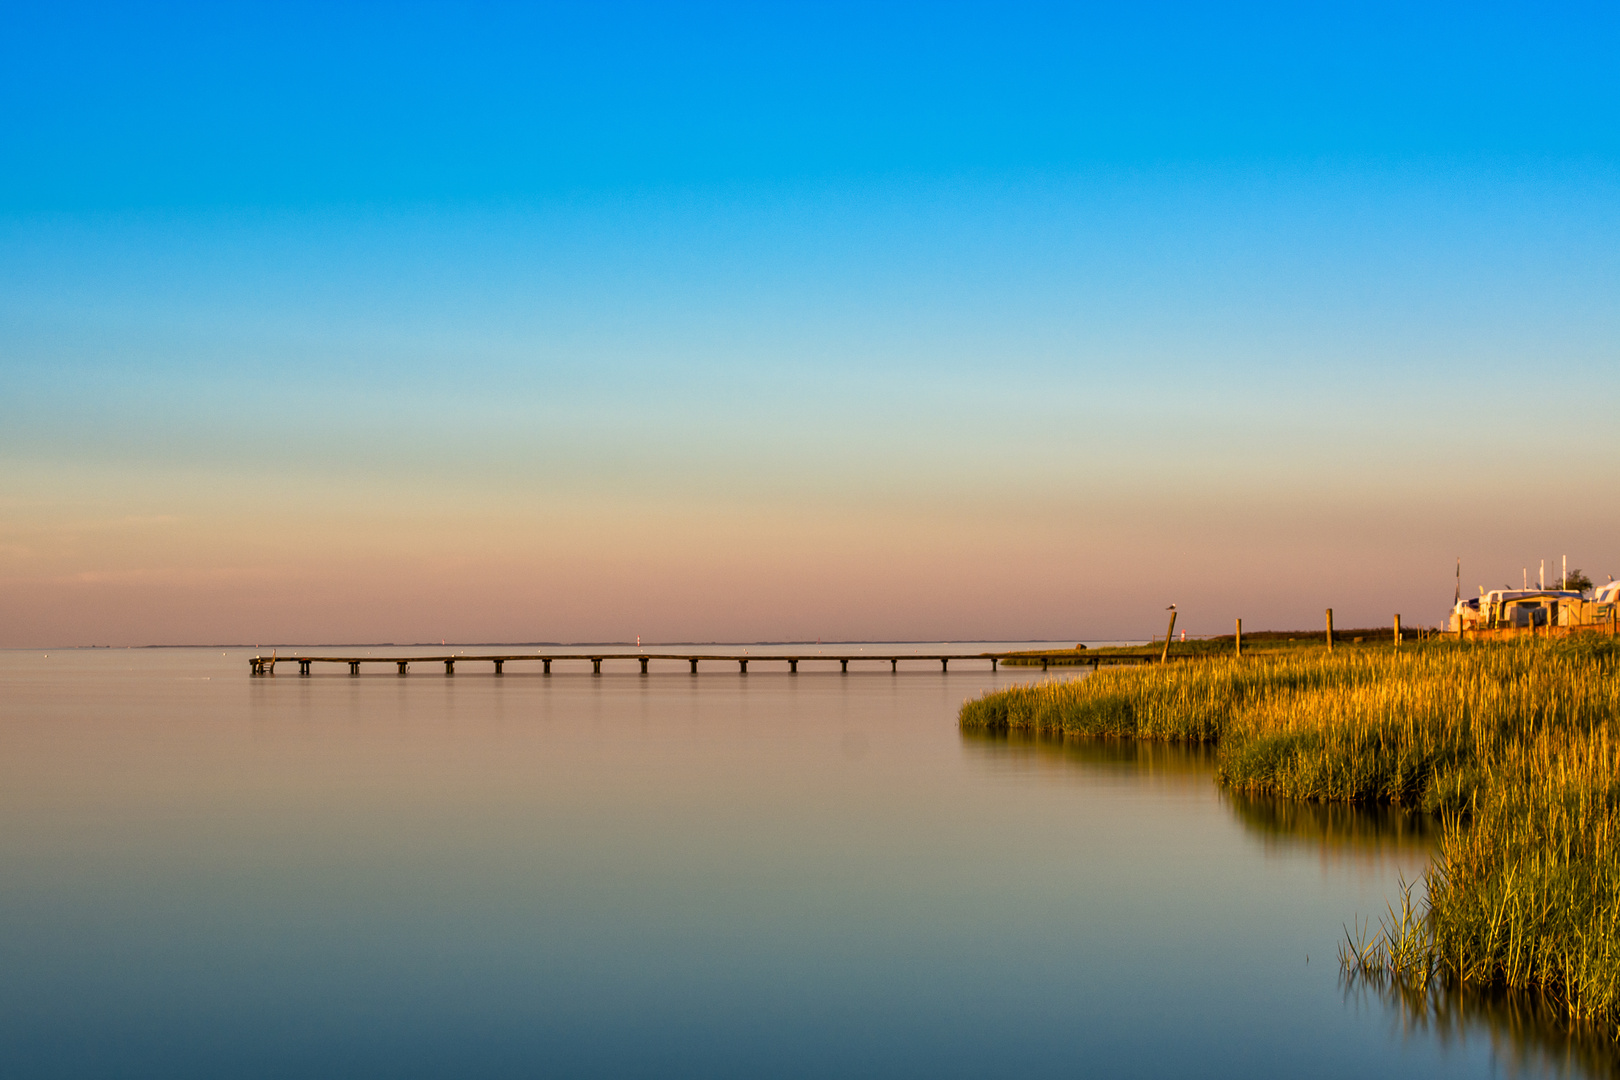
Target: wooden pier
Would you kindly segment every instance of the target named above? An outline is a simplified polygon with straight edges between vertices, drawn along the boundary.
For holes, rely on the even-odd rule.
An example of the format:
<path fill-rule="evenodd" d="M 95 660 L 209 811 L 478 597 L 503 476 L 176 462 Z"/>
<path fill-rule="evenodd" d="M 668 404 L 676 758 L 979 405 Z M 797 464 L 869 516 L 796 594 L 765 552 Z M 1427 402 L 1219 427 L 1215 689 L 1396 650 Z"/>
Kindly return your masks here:
<path fill-rule="evenodd" d="M 939 663 L 941 672 L 948 672 L 950 662 L 987 662 L 993 672 L 1005 658 L 1016 657 L 1030 663 L 1039 658 L 1043 671 L 1060 658 L 1065 666 L 1089 666 L 1094 669 L 1104 664 L 1141 663 L 1154 658 L 1140 655 L 1120 654 L 1085 657 L 1077 663 L 1072 652 L 1043 658 L 1026 652 L 923 654 L 912 653 L 811 655 L 650 653 L 642 652 L 475 654 L 407 656 L 339 656 L 293 655 L 249 658 L 252 676 L 273 676 L 277 665 L 297 664 L 300 676 L 310 676 L 315 664 L 347 665 L 349 676 L 360 676 L 362 665 L 393 665 L 399 677 L 408 675 L 411 665 L 442 665 L 445 676 L 455 676 L 457 667 L 490 665 L 494 675 L 503 675 L 508 664 L 526 665 L 541 664 L 541 674 L 551 676 L 553 663 L 590 662 L 592 675 L 601 676 L 604 662 L 639 662 L 639 673 L 647 676 L 652 661 L 686 663 L 691 676 L 698 674 L 700 664 L 737 664 L 738 674 L 747 675 L 750 664 L 770 666 L 785 665 L 789 674 L 797 674 L 801 663 L 813 665 L 839 664 L 840 673 L 848 674 L 851 662 L 862 666 L 886 663 L 895 674 L 901 661 Z"/>

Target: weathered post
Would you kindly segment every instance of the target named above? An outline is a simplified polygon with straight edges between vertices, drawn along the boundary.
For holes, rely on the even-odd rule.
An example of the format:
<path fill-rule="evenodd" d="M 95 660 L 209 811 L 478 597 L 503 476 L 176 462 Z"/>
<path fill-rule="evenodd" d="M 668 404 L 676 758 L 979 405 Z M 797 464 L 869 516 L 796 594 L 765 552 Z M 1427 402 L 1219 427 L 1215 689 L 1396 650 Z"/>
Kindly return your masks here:
<path fill-rule="evenodd" d="M 543 674 L 549 676 L 551 672 L 551 658 L 543 658 Z"/>
<path fill-rule="evenodd" d="M 695 658 L 689 658 L 690 666 L 690 673 L 695 676 L 698 672 L 698 660 Z"/>
<path fill-rule="evenodd" d="M 359 676 L 360 663 L 357 661 L 350 661 L 349 664 L 350 672 L 351 676 Z"/>
<path fill-rule="evenodd" d="M 891 673 L 897 673 L 898 658 L 891 657 Z M 994 661 L 992 661 L 993 665 Z"/>
<path fill-rule="evenodd" d="M 497 675 L 503 675 L 503 659 L 496 659 L 493 661 L 494 665 L 494 673 Z"/>
<path fill-rule="evenodd" d="M 1398 613 L 1394 615 L 1393 626 L 1393 636 L 1394 646 L 1398 649 L 1402 642 L 1401 621 L 1401 617 Z"/>
<path fill-rule="evenodd" d="M 593 669 L 593 675 L 599 676 L 601 673 L 601 658 L 592 657 Z"/>
<path fill-rule="evenodd" d="M 748 662 L 747 659 L 739 659 L 740 671 L 740 675 L 746 675 Z"/>
<path fill-rule="evenodd" d="M 1171 611 L 1166 639 L 1161 656 L 1161 662 L 1167 662 L 1171 639 L 1172 639 L 1177 613 L 1174 605 L 1171 605 L 1170 610 Z"/>
<path fill-rule="evenodd" d="M 849 662 L 847 658 L 841 658 L 840 660 L 842 673 L 847 674 L 847 666 Z"/>
<path fill-rule="evenodd" d="M 942 674 L 948 670 L 948 658 L 943 658 L 942 656 L 941 660 L 942 670 Z"/>
<path fill-rule="evenodd" d="M 404 660 L 397 661 L 398 675 L 405 676 L 408 671 L 408 662 Z"/>
<path fill-rule="evenodd" d="M 1329 607 L 1326 611 L 1326 640 L 1327 650 L 1331 653 L 1333 646 L 1333 610 Z"/>
<path fill-rule="evenodd" d="M 448 676 L 454 676 L 454 667 L 455 661 L 452 659 L 448 659 L 444 661 L 445 665 L 445 674 Z"/>
<path fill-rule="evenodd" d="M 1242 619 L 1236 619 L 1235 640 L 1235 656 L 1241 657 Z"/>
<path fill-rule="evenodd" d="M 644 675 L 648 675 L 648 666 L 649 660 L 645 657 L 640 657 L 640 674 Z"/>
<path fill-rule="evenodd" d="M 790 669 L 790 673 L 795 674 L 797 673 L 797 668 L 798 658 L 789 658 Z"/>
<path fill-rule="evenodd" d="M 991 657 L 992 671 L 995 672 L 998 670 L 998 657 Z"/>

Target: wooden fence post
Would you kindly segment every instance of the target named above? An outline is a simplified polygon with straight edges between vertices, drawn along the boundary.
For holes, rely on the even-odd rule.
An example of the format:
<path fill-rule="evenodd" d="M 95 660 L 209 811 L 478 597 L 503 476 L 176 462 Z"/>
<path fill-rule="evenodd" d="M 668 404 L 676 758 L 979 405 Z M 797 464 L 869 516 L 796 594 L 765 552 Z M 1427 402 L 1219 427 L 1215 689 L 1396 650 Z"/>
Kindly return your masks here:
<path fill-rule="evenodd" d="M 1326 612 L 1326 638 L 1327 650 L 1331 653 L 1333 646 L 1333 609 L 1327 607 Z"/>
<path fill-rule="evenodd" d="M 1401 625 L 1401 617 L 1398 613 L 1394 615 L 1393 632 L 1394 647 L 1399 648 L 1402 642 Z"/>
<path fill-rule="evenodd" d="M 1161 662 L 1167 662 L 1170 644 L 1174 629 L 1177 613 L 1172 604 L 1166 640 L 1161 657 Z"/>
<path fill-rule="evenodd" d="M 1235 655 L 1241 658 L 1242 619 L 1240 618 L 1236 620 L 1235 647 Z"/>

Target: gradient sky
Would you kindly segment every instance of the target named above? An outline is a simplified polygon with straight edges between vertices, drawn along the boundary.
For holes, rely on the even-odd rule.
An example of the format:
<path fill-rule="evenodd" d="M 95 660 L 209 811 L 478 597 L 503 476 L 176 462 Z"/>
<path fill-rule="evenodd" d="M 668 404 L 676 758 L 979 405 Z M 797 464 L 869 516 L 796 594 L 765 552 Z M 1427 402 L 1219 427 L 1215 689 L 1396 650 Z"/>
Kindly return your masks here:
<path fill-rule="evenodd" d="M 1154 633 L 1172 601 L 1189 631 L 1316 626 L 1330 604 L 1341 626 L 1442 619 L 1459 555 L 1468 592 L 1564 557 L 1600 581 L 1620 571 L 1620 8 L 1517 6 L 595 5 L 36 6 L 0 17 L 0 646 L 225 642 L 1110 638 Z"/>

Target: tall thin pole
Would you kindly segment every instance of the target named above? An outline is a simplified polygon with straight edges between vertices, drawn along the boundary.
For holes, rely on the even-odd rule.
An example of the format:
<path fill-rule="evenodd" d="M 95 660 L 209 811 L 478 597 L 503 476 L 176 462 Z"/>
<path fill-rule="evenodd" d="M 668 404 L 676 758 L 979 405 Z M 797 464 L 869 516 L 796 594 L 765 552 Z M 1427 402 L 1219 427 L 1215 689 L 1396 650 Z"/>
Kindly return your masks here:
<path fill-rule="evenodd" d="M 1326 612 L 1326 636 L 1327 650 L 1331 652 L 1333 647 L 1333 609 L 1327 607 Z"/>
<path fill-rule="evenodd" d="M 1400 647 L 1402 639 L 1401 628 L 1401 617 L 1398 613 L 1394 615 L 1393 630 L 1393 635 L 1394 645 L 1397 649 Z"/>
<path fill-rule="evenodd" d="M 1170 644 L 1174 629 L 1177 613 L 1174 605 L 1170 605 L 1170 616 L 1166 639 L 1161 656 L 1161 662 L 1167 662 Z"/>
<path fill-rule="evenodd" d="M 1242 619 L 1238 618 L 1236 621 L 1235 646 L 1235 655 L 1241 658 Z"/>

